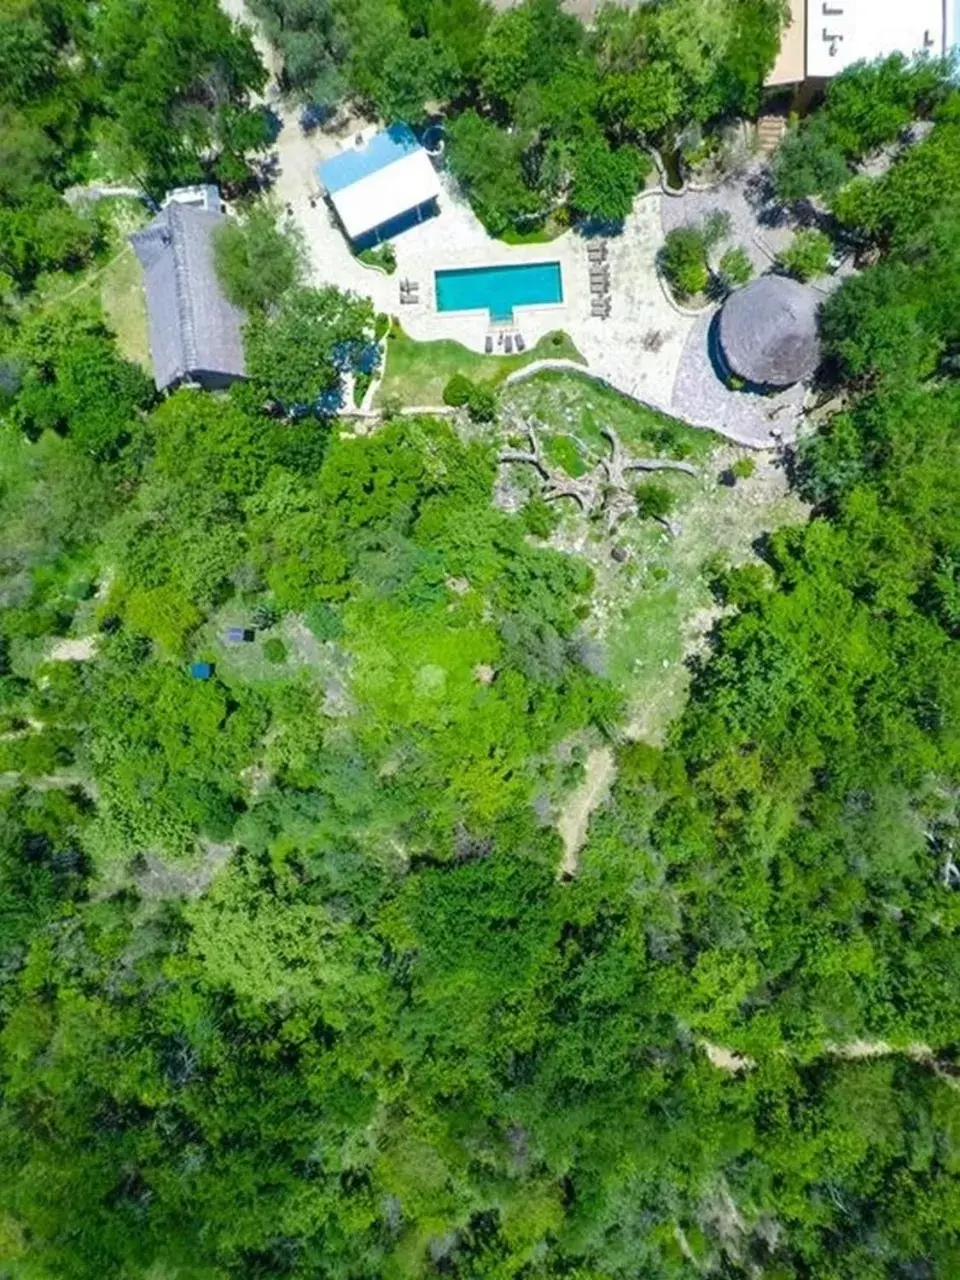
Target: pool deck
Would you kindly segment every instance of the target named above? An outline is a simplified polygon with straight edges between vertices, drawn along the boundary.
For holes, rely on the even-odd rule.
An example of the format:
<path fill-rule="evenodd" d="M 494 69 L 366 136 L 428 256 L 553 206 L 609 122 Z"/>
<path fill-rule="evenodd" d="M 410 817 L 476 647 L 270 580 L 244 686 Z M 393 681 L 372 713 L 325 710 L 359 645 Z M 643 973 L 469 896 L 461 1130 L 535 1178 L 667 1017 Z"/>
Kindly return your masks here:
<path fill-rule="evenodd" d="M 774 422 L 756 406 L 728 406 L 718 421 L 714 396 L 698 395 L 691 384 L 688 366 L 702 329 L 696 316 L 676 307 L 663 288 L 654 263 L 664 235 L 659 191 L 641 194 L 620 235 L 607 240 L 611 311 L 606 320 L 592 316 L 587 240 L 571 230 L 550 243 L 512 246 L 491 238 L 444 174 L 440 214 L 395 239 L 398 269 L 392 277 L 363 265 L 354 257 L 325 202 L 318 197 L 314 170 L 317 162 L 337 152 L 337 136 L 319 132 L 305 138 L 292 112 L 285 120 L 278 147 L 281 163 L 274 193 L 281 207 L 289 204 L 309 250 L 312 278 L 316 284 L 331 284 L 371 297 L 377 309 L 399 318 L 406 332 L 416 340 L 453 339 L 481 353 L 488 335 L 511 331 L 511 325 L 491 322 L 488 312 L 438 312 L 435 303 L 434 271 L 467 267 L 558 262 L 562 271 L 563 303 L 515 308 L 513 330 L 521 332 L 529 348 L 551 330 L 566 330 L 587 361 L 588 372 L 624 393 L 696 425 L 718 431 L 742 443 L 762 447 L 775 443 L 775 431 L 790 439 L 797 415 L 787 410 Z M 399 286 L 403 278 L 419 282 L 418 303 L 401 305 Z"/>

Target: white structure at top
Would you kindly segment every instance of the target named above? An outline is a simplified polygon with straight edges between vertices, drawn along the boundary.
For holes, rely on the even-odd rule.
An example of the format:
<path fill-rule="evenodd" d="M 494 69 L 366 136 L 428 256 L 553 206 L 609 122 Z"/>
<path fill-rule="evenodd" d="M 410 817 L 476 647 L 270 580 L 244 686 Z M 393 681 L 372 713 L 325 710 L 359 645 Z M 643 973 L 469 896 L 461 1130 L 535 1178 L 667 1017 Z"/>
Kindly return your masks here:
<path fill-rule="evenodd" d="M 166 209 L 172 204 L 178 204 L 219 213 L 223 211 L 219 188 L 214 184 L 199 184 L 191 186 L 180 187 L 169 190 L 161 205 L 161 209 Z"/>
<path fill-rule="evenodd" d="M 858 61 L 868 61 L 898 53 L 906 57 L 925 54 L 935 59 L 949 54 L 960 39 L 960 0 L 791 0 L 789 19 L 782 36 L 779 56 L 766 82 L 773 87 L 831 78 Z"/>
<path fill-rule="evenodd" d="M 814 4 L 808 0 L 806 42 L 806 72 L 808 77 L 832 77 L 856 61 L 871 60 L 897 52 L 910 56 L 920 54 L 941 58 L 948 50 L 944 0 L 815 0 Z"/>

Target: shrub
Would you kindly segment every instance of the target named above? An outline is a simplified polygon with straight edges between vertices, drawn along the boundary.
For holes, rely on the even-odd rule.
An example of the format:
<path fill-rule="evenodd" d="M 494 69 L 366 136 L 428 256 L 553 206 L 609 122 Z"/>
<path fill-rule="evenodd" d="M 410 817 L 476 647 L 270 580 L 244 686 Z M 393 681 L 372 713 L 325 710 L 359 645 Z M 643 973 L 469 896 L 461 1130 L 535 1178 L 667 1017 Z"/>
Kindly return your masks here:
<path fill-rule="evenodd" d="M 279 622 L 281 614 L 279 609 L 270 601 L 262 601 L 255 605 L 251 612 L 251 621 L 254 627 L 259 630 L 269 630 Z"/>
<path fill-rule="evenodd" d="M 560 513 L 555 506 L 547 502 L 539 496 L 533 498 L 525 505 L 520 514 L 525 530 L 536 537 L 545 538 L 549 537 L 559 523 L 561 518 Z"/>
<path fill-rule="evenodd" d="M 831 239 L 822 231 L 810 229 L 797 232 L 791 245 L 778 258 L 780 266 L 790 274 L 799 280 L 806 281 L 823 274 L 828 270 L 832 251 Z"/>
<path fill-rule="evenodd" d="M 444 388 L 443 399 L 445 404 L 457 408 L 468 406 L 474 389 L 474 384 L 469 378 L 462 374 L 457 373 L 451 377 Z"/>
<path fill-rule="evenodd" d="M 705 219 L 702 228 L 702 235 L 705 246 L 708 249 L 717 245 L 729 234 L 731 223 L 731 218 L 729 213 L 723 210 L 714 210 Z"/>
<path fill-rule="evenodd" d="M 707 260 L 707 246 L 703 232 L 697 228 L 684 226 L 668 232 L 660 257 L 661 268 L 672 287 L 681 297 L 688 297 L 704 292 L 709 282 L 709 270 Z"/>
<path fill-rule="evenodd" d="M 637 488 L 636 495 L 636 505 L 638 514 L 645 518 L 665 518 L 673 508 L 676 500 L 672 491 L 664 486 L 653 483 L 646 483 Z"/>
<path fill-rule="evenodd" d="M 287 654 L 286 646 L 282 640 L 278 637 L 273 636 L 266 639 L 263 646 L 263 650 L 264 656 L 268 662 L 275 664 L 279 664 L 285 661 Z"/>
<path fill-rule="evenodd" d="M 734 287 L 746 284 L 753 275 L 753 266 L 747 253 L 742 247 L 738 246 L 726 251 L 720 261 L 720 273 L 724 280 L 730 287 Z"/>
<path fill-rule="evenodd" d="M 478 422 L 490 422 L 496 417 L 497 397 L 494 389 L 489 383 L 474 383 L 472 387 L 467 405 L 468 411 L 471 419 Z"/>
<path fill-rule="evenodd" d="M 391 318 L 385 313 L 377 313 L 375 320 L 374 338 L 378 345 L 391 330 Z"/>
<path fill-rule="evenodd" d="M 756 472 L 756 465 L 755 460 L 751 457 L 743 457 L 735 461 L 730 469 L 736 479 L 748 479 Z"/>
<path fill-rule="evenodd" d="M 364 264 L 384 271 L 389 275 L 394 274 L 397 268 L 396 251 L 392 243 L 387 242 L 372 248 L 364 249 L 357 254 L 358 260 Z"/>

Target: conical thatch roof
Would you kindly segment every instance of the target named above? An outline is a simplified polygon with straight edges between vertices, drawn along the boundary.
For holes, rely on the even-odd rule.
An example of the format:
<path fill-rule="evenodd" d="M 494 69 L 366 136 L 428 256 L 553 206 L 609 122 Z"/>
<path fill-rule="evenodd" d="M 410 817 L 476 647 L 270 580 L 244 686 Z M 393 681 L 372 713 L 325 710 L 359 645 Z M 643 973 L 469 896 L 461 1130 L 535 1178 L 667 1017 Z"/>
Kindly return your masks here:
<path fill-rule="evenodd" d="M 719 336 L 725 359 L 735 374 L 754 384 L 784 387 L 809 378 L 815 371 L 821 359 L 817 317 L 818 299 L 813 291 L 789 278 L 777 276 L 765 276 L 732 294 L 725 304 L 720 315 Z"/>

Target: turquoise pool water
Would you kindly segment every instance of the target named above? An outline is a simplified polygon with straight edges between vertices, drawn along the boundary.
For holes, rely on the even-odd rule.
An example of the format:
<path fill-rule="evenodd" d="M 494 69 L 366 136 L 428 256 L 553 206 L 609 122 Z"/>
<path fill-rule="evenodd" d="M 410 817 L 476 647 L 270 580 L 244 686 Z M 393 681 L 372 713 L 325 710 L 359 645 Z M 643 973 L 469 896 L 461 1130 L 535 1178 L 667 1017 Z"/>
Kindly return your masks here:
<path fill-rule="evenodd" d="M 444 311 L 487 309 L 493 321 L 511 321 L 516 306 L 562 303 L 563 297 L 561 269 L 558 261 L 506 266 L 443 270 L 435 272 L 437 310 Z"/>

